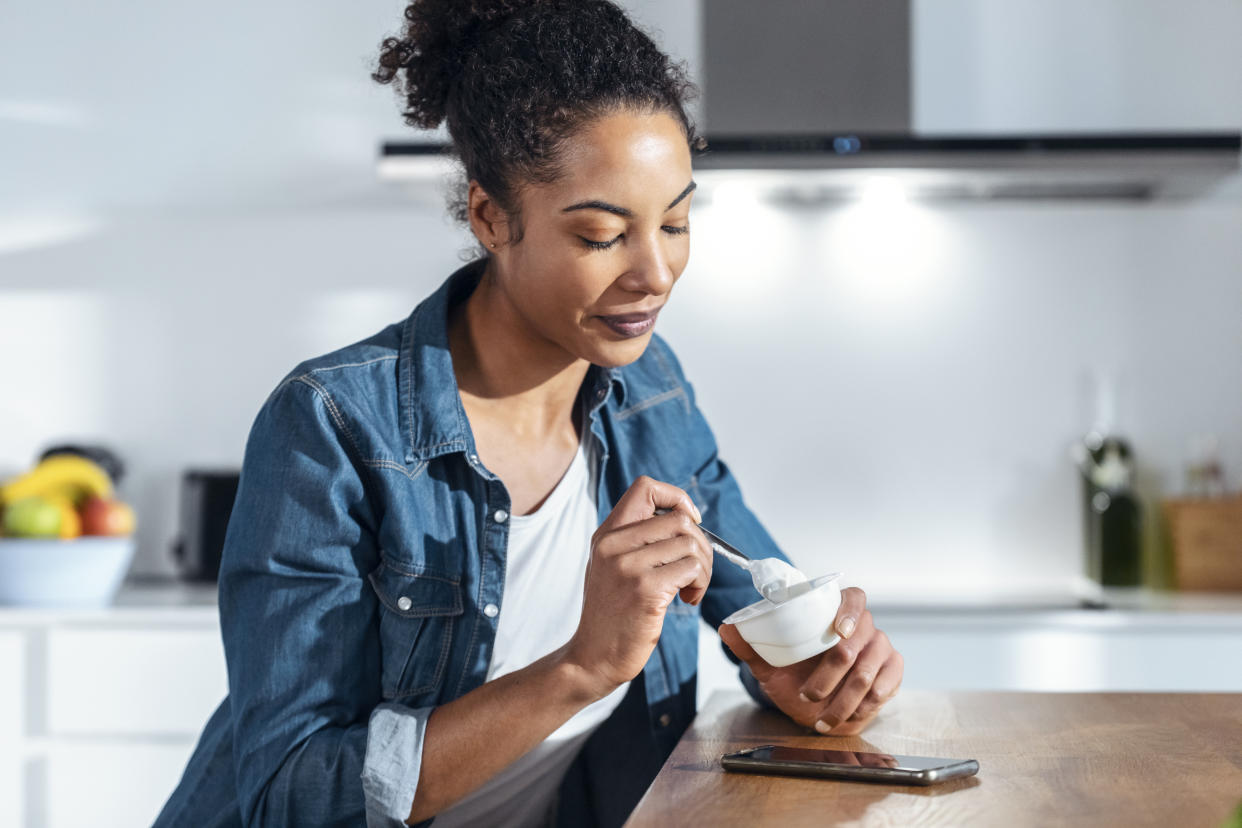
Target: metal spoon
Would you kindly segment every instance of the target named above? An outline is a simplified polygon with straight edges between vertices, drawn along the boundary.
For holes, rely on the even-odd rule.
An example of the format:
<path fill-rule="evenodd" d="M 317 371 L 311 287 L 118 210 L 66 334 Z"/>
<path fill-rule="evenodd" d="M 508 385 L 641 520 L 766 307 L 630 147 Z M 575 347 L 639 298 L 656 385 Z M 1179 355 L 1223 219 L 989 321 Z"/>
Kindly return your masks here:
<path fill-rule="evenodd" d="M 749 571 L 753 562 L 749 557 L 723 539 L 708 530 L 699 523 L 698 527 L 708 539 L 713 549 L 732 563 L 744 569 Z M 657 508 L 654 514 L 658 515 L 667 514 L 673 510 L 666 508 Z"/>
<path fill-rule="evenodd" d="M 770 580 L 778 573 L 773 572 L 773 567 L 783 567 L 788 565 L 778 559 L 752 559 L 730 544 L 701 525 L 697 526 L 708 540 L 714 551 L 732 563 L 749 572 L 754 586 L 763 597 L 775 603 L 782 603 L 808 589 L 805 583 L 797 583 L 787 587 L 776 581 Z M 673 510 L 657 509 L 655 514 L 665 514 Z"/>

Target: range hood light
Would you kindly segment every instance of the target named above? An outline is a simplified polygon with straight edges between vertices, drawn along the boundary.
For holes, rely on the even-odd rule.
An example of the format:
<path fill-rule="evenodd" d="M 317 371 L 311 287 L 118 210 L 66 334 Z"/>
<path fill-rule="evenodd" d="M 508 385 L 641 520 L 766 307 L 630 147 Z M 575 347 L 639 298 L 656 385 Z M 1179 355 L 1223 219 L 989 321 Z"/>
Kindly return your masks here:
<path fill-rule="evenodd" d="M 722 182 L 713 188 L 709 199 L 714 209 L 743 213 L 753 212 L 764 200 L 760 193 L 753 187 L 740 180 Z"/>
<path fill-rule="evenodd" d="M 905 204 L 909 200 L 910 194 L 901 181 L 894 177 L 876 177 L 863 182 L 858 192 L 858 199 L 869 206 L 884 208 Z"/>

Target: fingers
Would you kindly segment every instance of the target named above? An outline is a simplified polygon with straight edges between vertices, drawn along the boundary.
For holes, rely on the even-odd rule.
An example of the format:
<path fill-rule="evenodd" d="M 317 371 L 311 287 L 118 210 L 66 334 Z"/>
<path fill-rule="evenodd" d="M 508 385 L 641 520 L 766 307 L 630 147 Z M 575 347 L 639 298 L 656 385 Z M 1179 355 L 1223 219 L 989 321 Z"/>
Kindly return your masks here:
<path fill-rule="evenodd" d="M 696 524 L 701 521 L 701 515 L 691 499 L 684 490 L 670 484 L 664 483 L 644 475 L 637 478 L 619 500 L 601 526 L 599 532 L 609 532 L 626 525 L 652 517 L 658 507 L 684 511 L 695 519 Z"/>
<path fill-rule="evenodd" d="M 665 609 L 679 591 L 684 596 L 688 594 L 702 594 L 711 576 L 705 570 L 701 560 L 695 554 L 687 554 L 675 560 L 652 569 L 647 577 L 654 582 L 650 592 L 665 596 L 661 609 Z"/>
<path fill-rule="evenodd" d="M 682 510 L 675 510 L 626 525 L 611 532 L 597 544 L 603 554 L 624 554 L 658 542 L 682 536 L 692 539 L 702 552 L 705 564 L 711 565 L 712 549 L 693 517 Z"/>
<path fill-rule="evenodd" d="M 723 624 L 717 629 L 721 639 L 737 657 L 749 667 L 755 678 L 761 682 L 767 680 L 777 668 L 769 664 L 759 656 L 756 652 L 741 636 L 734 624 Z"/>
<path fill-rule="evenodd" d="M 851 638 L 844 638 L 821 656 L 819 662 L 801 686 L 801 693 L 805 700 L 811 702 L 819 702 L 826 701 L 853 666 L 858 657 L 874 632 L 872 617 L 868 611 L 862 614 L 860 624 Z"/>
<path fill-rule="evenodd" d="M 594 544 L 594 554 L 606 558 L 613 558 L 621 566 L 636 575 L 645 575 L 647 569 L 666 566 L 690 554 L 699 560 L 703 574 L 681 590 L 681 597 L 686 603 L 699 604 L 710 583 L 713 562 L 711 547 L 692 516 L 683 509 L 677 509 L 626 525 L 602 535 L 597 532 Z"/>
<path fill-rule="evenodd" d="M 890 657 L 880 669 L 872 686 L 859 703 L 850 718 L 857 719 L 868 719 L 874 716 L 880 708 L 895 696 L 899 688 L 903 674 L 904 660 L 900 653 L 894 650 Z"/>
<path fill-rule="evenodd" d="M 679 592 L 696 600 L 705 592 L 710 581 L 710 569 L 694 538 L 683 535 L 644 546 L 624 554 L 597 560 L 602 565 L 611 566 L 624 581 L 618 583 L 629 583 L 637 597 L 648 605 L 663 610 Z"/>
<path fill-rule="evenodd" d="M 876 631 L 836 690 L 830 701 L 821 712 L 815 726 L 820 732 L 826 732 L 854 715 L 861 702 L 871 693 L 880 673 L 894 652 L 886 634 L 881 631 Z"/>
<path fill-rule="evenodd" d="M 687 557 L 694 559 L 699 567 L 696 576 L 689 584 L 679 584 L 682 599 L 687 603 L 696 604 L 700 602 L 710 583 L 713 561 L 710 548 L 701 532 L 691 527 L 690 534 L 678 534 L 632 550 L 623 557 L 628 561 L 637 561 L 638 566 L 649 569 L 663 567 Z M 683 515 L 669 514 L 675 520 L 691 520 Z"/>
<path fill-rule="evenodd" d="M 841 590 L 841 602 L 834 623 L 834 627 L 839 635 L 845 639 L 850 638 L 866 608 L 866 597 L 864 592 L 855 586 Z"/>

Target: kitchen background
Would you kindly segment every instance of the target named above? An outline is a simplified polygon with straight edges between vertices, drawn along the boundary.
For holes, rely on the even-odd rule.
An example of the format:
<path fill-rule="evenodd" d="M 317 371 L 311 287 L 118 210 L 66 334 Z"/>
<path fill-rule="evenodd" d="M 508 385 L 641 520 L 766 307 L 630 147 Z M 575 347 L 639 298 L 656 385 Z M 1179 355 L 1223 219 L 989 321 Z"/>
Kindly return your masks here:
<path fill-rule="evenodd" d="M 1096 422 L 1100 382 L 1115 388 L 1116 427 L 1134 443 L 1146 499 L 1179 492 L 1192 438 L 1216 434 L 1226 471 L 1236 483 L 1242 451 L 1242 187 L 1227 179 L 1218 194 L 1182 201 L 856 202 L 802 209 L 770 205 L 737 191 L 694 210 L 692 260 L 659 327 L 679 354 L 750 502 L 789 553 L 812 570 L 838 569 L 877 594 L 914 588 L 1061 588 L 1081 570 L 1079 494 L 1069 448 Z M 0 165 L 0 357 L 3 361 L 0 470 L 18 471 L 49 441 L 70 437 L 112 444 L 133 469 L 124 491 L 141 516 L 134 575 L 169 574 L 179 475 L 187 466 L 236 466 L 254 413 L 280 377 L 301 359 L 347 344 L 399 319 L 457 265 L 469 239 L 448 221 L 434 186 L 412 193 L 374 174 L 379 141 L 407 137 L 392 90 L 368 79 L 378 40 L 399 21 L 400 1 L 342 7 L 284 4 L 206 8 L 102 3 L 78 11 L 70 27 L 59 8 L 18 1 L 0 35 Z M 955 2 L 912 4 L 913 127 L 928 132 L 1236 129 L 1242 120 L 1242 3 L 1047 2 Z M 634 2 L 628 8 L 659 31 L 665 48 L 698 66 L 698 4 Z"/>
<path fill-rule="evenodd" d="M 1069 599 L 1083 573 L 1082 499 L 1070 448 L 1101 423 L 1126 436 L 1136 452 L 1147 524 L 1150 583 L 1168 580 L 1154 540 L 1157 501 L 1181 494 L 1194 442 L 1213 435 L 1230 491 L 1242 483 L 1242 182 L 1236 172 L 1206 194 L 1183 200 L 1070 199 L 918 201 L 884 184 L 855 200 L 797 207 L 766 202 L 744 186 L 707 188 L 692 213 L 692 260 L 657 328 L 676 350 L 749 502 L 787 552 L 809 572 L 841 570 L 900 622 L 899 608 L 938 603 L 950 618 L 956 606 Z M 396 28 L 404 2 L 174 5 L 101 1 L 72 9 L 21 0 L 5 5 L 0 41 L 0 478 L 25 469 L 46 445 L 67 439 L 111 445 L 130 468 L 121 491 L 140 516 L 133 582 L 170 577 L 182 471 L 238 466 L 250 424 L 267 394 L 296 362 L 355 341 L 402 317 L 461 263 L 470 239 L 447 219 L 437 188 L 380 180 L 375 171 L 380 141 L 418 137 L 403 126 L 392 90 L 369 80 L 380 38 Z M 912 0 L 912 127 L 920 132 L 1235 131 L 1242 127 L 1242 3 L 1232 0 L 1009 0 Z M 58 753 L 54 696 L 25 706 L 48 733 L 30 739 L 29 758 L 0 756 L 0 801 L 28 801 L 23 824 L 69 824 L 63 804 L 98 745 Z M 145 734 L 131 765 L 154 773 L 149 802 L 163 801 L 223 685 L 217 655 L 175 691 L 202 699 L 194 718 L 148 732 L 152 708 L 123 726 Z M 699 2 L 622 2 L 697 74 L 701 67 Z M 1127 683 L 1116 674 L 1091 673 L 1096 643 L 1069 659 L 1041 638 L 1064 675 Z M 735 685 L 723 659 L 706 638 L 702 690 Z M 992 684 L 1069 688 L 1038 662 Z M 0 637 L 0 652 L 41 671 L 59 657 L 30 662 L 31 642 Z M 908 658 L 907 687 L 953 684 L 932 670 Z M 219 649 L 213 615 L 194 616 L 201 646 Z M 1211 673 L 1210 664 L 1189 684 L 1204 689 L 1242 680 Z M 11 686 L 14 697 L 33 693 L 35 678 Z M 29 736 L 31 725 L 15 718 L 6 726 Z M 29 632 L 43 617 L 7 623 Z M 137 677 L 115 693 L 121 705 Z"/>

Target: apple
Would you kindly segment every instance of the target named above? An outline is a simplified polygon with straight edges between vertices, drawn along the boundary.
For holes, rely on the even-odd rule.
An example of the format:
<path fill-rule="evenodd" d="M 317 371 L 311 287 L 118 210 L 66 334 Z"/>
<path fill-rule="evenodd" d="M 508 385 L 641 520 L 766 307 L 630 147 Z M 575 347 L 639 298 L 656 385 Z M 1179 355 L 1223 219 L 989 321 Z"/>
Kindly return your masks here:
<path fill-rule="evenodd" d="M 6 534 L 25 537 L 57 537 L 62 527 L 62 512 L 57 504 L 41 497 L 32 497 L 17 499 L 5 507 L 3 515 L 3 527 Z"/>
<path fill-rule="evenodd" d="M 90 497 L 82 505 L 79 510 L 81 518 L 81 531 L 83 535 L 96 535 L 115 536 L 132 534 L 136 526 L 136 519 L 132 508 L 122 501 L 110 498 Z"/>

